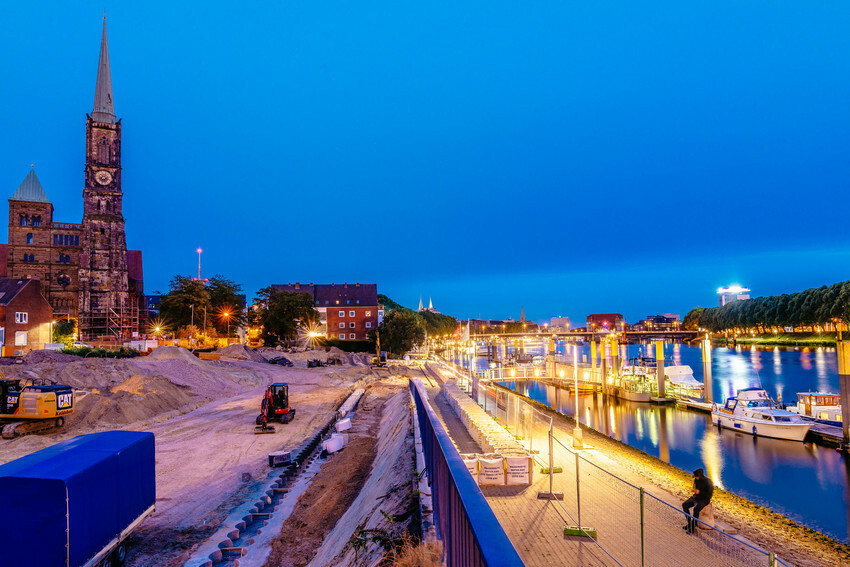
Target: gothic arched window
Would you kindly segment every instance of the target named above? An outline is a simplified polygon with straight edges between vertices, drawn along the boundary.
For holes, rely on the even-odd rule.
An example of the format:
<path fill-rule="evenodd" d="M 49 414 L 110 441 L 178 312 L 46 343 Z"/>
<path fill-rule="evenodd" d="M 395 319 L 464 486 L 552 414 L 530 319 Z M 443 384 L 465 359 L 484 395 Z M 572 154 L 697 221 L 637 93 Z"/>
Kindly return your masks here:
<path fill-rule="evenodd" d="M 28 244 L 32 244 L 33 242 L 33 234 L 31 233 L 27 233 L 26 238 L 27 245 Z"/>
<path fill-rule="evenodd" d="M 109 164 L 111 156 L 110 147 L 108 142 L 106 136 L 102 136 L 99 142 L 98 147 L 98 161 L 102 164 Z"/>

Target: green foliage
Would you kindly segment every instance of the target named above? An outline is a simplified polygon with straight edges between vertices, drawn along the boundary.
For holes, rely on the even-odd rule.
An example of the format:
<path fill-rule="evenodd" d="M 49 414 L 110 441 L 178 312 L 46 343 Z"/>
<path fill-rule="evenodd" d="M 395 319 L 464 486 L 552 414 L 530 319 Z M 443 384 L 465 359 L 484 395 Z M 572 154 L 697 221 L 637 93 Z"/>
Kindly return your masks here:
<path fill-rule="evenodd" d="M 299 329 L 318 324 L 320 314 L 313 308 L 313 299 L 309 294 L 297 292 L 278 291 L 271 287 L 267 287 L 258 291 L 254 306 L 251 311 L 251 319 L 256 324 L 263 327 L 262 338 L 266 346 L 273 346 L 278 344 L 282 339 L 297 339 Z"/>
<path fill-rule="evenodd" d="M 777 296 L 759 297 L 747 300 L 732 301 L 721 307 L 715 307 L 702 310 L 698 315 L 698 327 L 714 332 L 736 329 L 749 329 L 763 334 L 769 327 L 812 327 L 838 321 L 850 324 L 850 281 L 809 289 L 801 292 Z M 685 321 L 687 329 L 688 319 L 697 309 L 688 313 Z"/>
<path fill-rule="evenodd" d="M 82 357 L 95 358 L 133 358 L 141 355 L 138 351 L 123 346 L 116 349 L 105 349 L 97 347 L 81 347 L 65 348 L 60 351 L 63 353 Z"/>
<path fill-rule="evenodd" d="M 409 308 L 402 306 L 385 295 L 379 293 L 378 298 L 379 304 L 383 305 L 386 311 L 385 316 L 394 311 L 412 315 L 419 320 L 425 332 L 430 336 L 434 336 L 451 335 L 457 330 L 458 322 L 456 318 L 451 316 L 427 311 L 417 312 Z"/>
<path fill-rule="evenodd" d="M 170 328 L 188 327 L 193 321 L 196 327 L 203 327 L 206 313 L 206 324 L 223 336 L 227 333 L 228 319 L 231 332 L 245 324 L 246 319 L 243 311 L 244 303 L 240 294 L 242 286 L 217 274 L 206 283 L 184 276 L 175 276 L 170 283 L 170 291 L 162 296 L 160 307 L 160 315 Z M 223 316 L 226 311 L 228 317 Z M 194 316 L 191 314 L 194 307 Z"/>
<path fill-rule="evenodd" d="M 424 343 L 425 337 L 425 331 L 418 317 L 413 313 L 394 310 L 385 315 L 383 322 L 379 328 L 381 349 L 387 351 L 397 357 L 403 356 L 407 352 Z"/>
<path fill-rule="evenodd" d="M 683 329 L 693 331 L 699 329 L 699 321 L 702 314 L 706 309 L 702 307 L 696 307 L 687 313 L 683 321 Z"/>
<path fill-rule="evenodd" d="M 74 320 L 62 320 L 54 322 L 52 341 L 55 343 L 63 343 L 67 347 L 71 347 L 75 339 L 75 335 L 74 333 L 76 324 Z"/>

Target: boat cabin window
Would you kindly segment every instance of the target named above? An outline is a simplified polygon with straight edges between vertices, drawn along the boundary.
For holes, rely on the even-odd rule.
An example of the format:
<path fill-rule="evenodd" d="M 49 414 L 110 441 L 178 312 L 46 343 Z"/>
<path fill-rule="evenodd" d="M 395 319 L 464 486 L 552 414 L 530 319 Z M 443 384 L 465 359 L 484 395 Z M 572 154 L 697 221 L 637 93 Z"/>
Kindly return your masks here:
<path fill-rule="evenodd" d="M 761 417 L 763 420 L 768 421 L 772 421 L 772 416 L 770 415 L 762 414 Z"/>
<path fill-rule="evenodd" d="M 737 399 L 729 398 L 731 399 L 727 399 L 726 404 L 726 406 L 725 406 L 727 410 L 734 410 L 737 404 Z"/>
<path fill-rule="evenodd" d="M 791 416 L 774 416 L 774 419 L 778 422 L 791 422 L 793 421 Z"/>

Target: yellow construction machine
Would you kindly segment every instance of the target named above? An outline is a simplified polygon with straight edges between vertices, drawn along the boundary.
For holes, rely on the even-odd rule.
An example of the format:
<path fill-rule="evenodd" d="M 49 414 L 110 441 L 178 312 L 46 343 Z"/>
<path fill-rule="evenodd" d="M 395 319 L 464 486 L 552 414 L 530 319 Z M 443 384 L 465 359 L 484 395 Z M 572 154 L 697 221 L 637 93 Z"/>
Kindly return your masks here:
<path fill-rule="evenodd" d="M 16 378 L 0 378 L 0 424 L 3 439 L 10 439 L 32 433 L 40 432 L 62 426 L 67 415 L 73 413 L 75 398 L 73 389 L 69 386 L 56 384 L 41 380 L 29 380 L 22 385 L 23 380 Z"/>

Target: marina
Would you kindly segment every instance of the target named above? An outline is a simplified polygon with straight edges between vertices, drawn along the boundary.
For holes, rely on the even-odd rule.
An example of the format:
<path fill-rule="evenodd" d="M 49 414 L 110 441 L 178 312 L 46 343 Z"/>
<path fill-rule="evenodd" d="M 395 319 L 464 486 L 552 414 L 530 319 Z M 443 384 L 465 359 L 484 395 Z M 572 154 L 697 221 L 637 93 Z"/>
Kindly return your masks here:
<path fill-rule="evenodd" d="M 812 424 L 805 442 L 769 438 L 716 427 L 710 417 L 711 403 L 679 398 L 674 405 L 628 401 L 588 388 L 585 382 L 578 395 L 579 422 L 686 471 L 705 466 L 718 487 L 749 499 L 843 542 L 850 542 L 848 492 L 850 473 L 847 457 L 833 448 L 841 437 L 841 428 L 822 424 Z M 711 358 L 713 400 L 722 401 L 748 387 L 762 387 L 774 398 L 792 397 L 787 392 L 837 391 L 837 361 L 835 351 L 826 348 L 800 349 L 715 348 Z M 575 416 L 576 401 L 572 391 L 572 379 L 562 380 L 543 377 L 546 369 L 528 370 L 498 382 L 504 386 L 569 416 Z M 693 370 L 695 380 L 704 381 L 700 347 L 668 343 L 664 348 L 666 358 L 674 365 L 689 365 Z M 620 360 L 650 355 L 654 345 L 619 345 Z M 487 359 L 460 354 L 454 358 L 458 364 L 484 372 L 490 367 Z M 525 345 L 526 351 L 547 356 L 549 344 L 543 343 L 536 347 Z M 569 356 L 574 345 L 557 342 L 554 353 Z M 590 358 L 590 345 L 577 347 L 577 356 Z M 794 488 L 800 486 L 808 486 L 805 496 Z"/>

